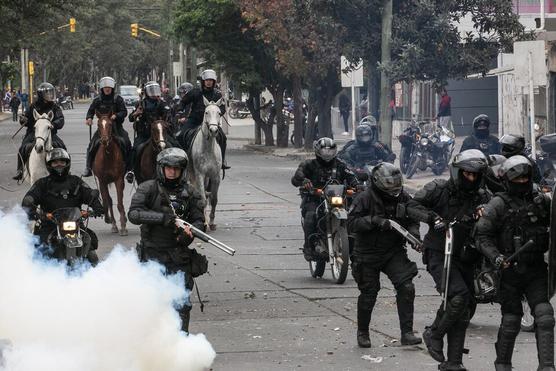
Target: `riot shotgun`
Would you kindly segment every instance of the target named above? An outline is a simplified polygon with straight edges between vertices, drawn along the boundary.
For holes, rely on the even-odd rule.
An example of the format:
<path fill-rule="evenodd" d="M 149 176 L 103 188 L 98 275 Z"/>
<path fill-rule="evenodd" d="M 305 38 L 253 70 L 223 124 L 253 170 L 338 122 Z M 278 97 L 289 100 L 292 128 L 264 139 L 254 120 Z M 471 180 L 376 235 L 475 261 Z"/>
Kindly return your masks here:
<path fill-rule="evenodd" d="M 214 246 L 224 252 L 228 254 L 233 256 L 235 254 L 235 250 L 227 245 L 223 243 L 208 235 L 202 231 L 186 221 L 177 217 L 175 221 L 177 227 L 184 229 L 185 227 L 189 227 L 193 235 L 201 240 Z"/>

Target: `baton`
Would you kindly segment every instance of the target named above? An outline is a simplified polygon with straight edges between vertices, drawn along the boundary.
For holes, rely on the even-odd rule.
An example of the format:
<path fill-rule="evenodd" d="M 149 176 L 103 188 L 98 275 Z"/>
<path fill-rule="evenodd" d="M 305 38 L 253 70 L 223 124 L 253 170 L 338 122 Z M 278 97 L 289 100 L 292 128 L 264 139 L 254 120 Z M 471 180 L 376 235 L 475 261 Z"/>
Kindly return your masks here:
<path fill-rule="evenodd" d="M 442 275 L 442 281 L 441 283 L 442 287 L 441 294 L 443 302 L 443 308 L 446 312 L 448 297 L 449 285 L 449 281 L 451 270 L 451 266 L 453 243 L 453 225 L 457 222 L 453 221 L 448 226 L 446 230 L 445 254 L 444 259 L 444 265 Z"/>
<path fill-rule="evenodd" d="M 533 240 L 529 240 L 505 260 L 505 262 L 510 263 L 517 258 L 519 254 L 528 249 L 535 244 Z"/>
<path fill-rule="evenodd" d="M 21 125 L 19 129 L 12 135 L 11 139 L 13 140 L 15 137 L 26 125 Z"/>
<path fill-rule="evenodd" d="M 193 235 L 201 240 L 214 246 L 226 253 L 233 256 L 235 254 L 235 250 L 227 245 L 219 241 L 203 232 L 191 224 L 182 219 L 176 218 L 175 222 L 177 227 L 181 228 L 188 227 L 191 229 Z"/>
<path fill-rule="evenodd" d="M 420 240 L 414 236 L 408 231 L 398 223 L 395 221 L 390 219 L 389 221 L 392 228 L 396 231 L 403 237 L 411 244 L 412 244 L 415 249 L 418 249 L 423 244 L 421 240 Z"/>

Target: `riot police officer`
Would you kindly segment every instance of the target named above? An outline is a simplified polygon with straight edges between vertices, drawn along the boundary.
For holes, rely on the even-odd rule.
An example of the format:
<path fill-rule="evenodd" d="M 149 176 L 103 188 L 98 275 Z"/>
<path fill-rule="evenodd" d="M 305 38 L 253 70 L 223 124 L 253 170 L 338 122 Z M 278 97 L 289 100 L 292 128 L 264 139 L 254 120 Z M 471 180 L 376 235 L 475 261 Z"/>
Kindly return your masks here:
<path fill-rule="evenodd" d="M 410 260 L 404 247 L 405 239 L 391 228 L 390 220 L 394 220 L 403 226 L 416 236 L 419 236 L 419 224 L 399 212 L 399 206 L 404 206 L 411 197 L 403 189 L 403 181 L 401 171 L 390 163 L 382 163 L 372 169 L 371 176 L 371 186 L 356 197 L 350 208 L 348 220 L 348 230 L 356 235 L 352 258 L 352 273 L 360 291 L 357 307 L 357 340 L 359 347 L 370 348 L 369 326 L 372 313 L 380 286 L 380 272 L 385 273 L 394 285 L 396 292 L 396 300 L 401 331 L 401 345 L 412 345 L 421 343 L 421 339 L 413 334 L 413 323 L 415 288 L 412 280 L 418 273 L 416 264 Z"/>
<path fill-rule="evenodd" d="M 291 180 L 292 185 L 296 187 L 303 187 L 307 192 L 302 194 L 301 212 L 304 220 L 303 226 L 305 238 L 303 250 L 304 256 L 307 261 L 312 261 L 314 258 L 314 247 L 311 241 L 311 235 L 316 234 L 317 222 L 317 217 L 316 213 L 318 205 L 320 201 L 318 197 L 308 193 L 315 188 L 322 188 L 331 179 L 336 179 L 341 183 L 347 184 L 349 186 L 354 186 L 358 183 L 354 174 L 346 168 L 345 164 L 337 159 L 337 146 L 333 139 L 323 137 L 314 142 L 314 147 L 316 159 L 302 161 Z"/>
<path fill-rule="evenodd" d="M 181 129 L 184 133 L 189 130 L 198 128 L 203 122 L 205 107 L 204 98 L 211 102 L 217 102 L 222 99 L 222 94 L 216 86 L 217 80 L 217 75 L 215 71 L 211 69 L 206 69 L 201 74 L 201 87 L 192 89 L 187 92 L 182 99 L 182 106 L 186 107 L 190 105 L 190 112 L 187 120 Z M 219 133 L 216 138 L 217 141 L 220 146 L 222 154 L 222 169 L 230 169 L 225 160 L 225 156 L 227 144 L 227 138 L 221 128 L 219 128 Z M 222 100 L 220 106 L 221 115 L 225 114 L 225 102 Z M 188 148 L 191 143 L 184 143 L 183 148 Z"/>
<path fill-rule="evenodd" d="M 134 109 L 129 115 L 129 121 L 134 123 L 134 128 L 136 132 L 136 136 L 133 145 L 131 159 L 130 158 L 131 167 L 135 167 L 137 162 L 139 153 L 143 147 L 143 144 L 150 140 L 150 126 L 154 121 L 161 120 L 167 121 L 170 109 L 166 103 L 161 98 L 161 90 L 160 85 L 156 82 L 152 81 L 145 84 L 142 93 L 145 99 L 141 99 Z M 126 173 L 126 179 L 129 183 L 133 183 L 134 175 L 133 171 Z"/>
<path fill-rule="evenodd" d="M 473 134 L 467 137 L 463 142 L 460 152 L 471 149 L 476 149 L 482 151 L 487 156 L 500 153 L 500 146 L 498 138 L 490 134 L 490 129 L 491 122 L 489 116 L 482 114 L 473 119 Z"/>
<path fill-rule="evenodd" d="M 122 149 L 126 163 L 126 172 L 131 170 L 131 164 L 130 160 L 131 150 L 131 142 L 128 133 L 123 127 L 123 123 L 127 115 L 127 109 L 124 101 L 122 97 L 115 93 L 115 89 L 116 81 L 111 77 L 107 76 L 100 79 L 99 83 L 100 95 L 95 98 L 88 109 L 86 116 L 86 125 L 91 126 L 96 112 L 103 113 L 112 113 L 111 120 L 115 121 L 114 130 L 117 137 L 122 138 L 124 145 Z M 99 133 L 97 128 L 87 149 L 85 170 L 82 176 L 87 177 L 92 176 L 91 166 L 97 149 L 99 144 Z"/>
<path fill-rule="evenodd" d="M 517 155 L 525 156 L 529 161 L 532 167 L 533 171 L 533 181 L 538 184 L 542 179 L 541 171 L 539 167 L 535 161 L 531 158 L 529 153 L 526 152 L 526 146 L 525 139 L 522 135 L 508 134 L 504 134 L 500 139 L 500 148 L 501 154 L 507 158 Z"/>
<path fill-rule="evenodd" d="M 525 296 L 534 316 L 539 365 L 537 370 L 554 371 L 554 313 L 548 297 L 548 271 L 543 254 L 549 249 L 550 199 L 545 194 L 534 189 L 532 176 L 533 170 L 530 161 L 522 155 L 515 155 L 505 161 L 500 170 L 501 177 L 505 185 L 506 191 L 497 194 L 486 206 L 483 215 L 476 224 L 476 237 L 478 248 L 495 266 L 501 270 L 498 296 L 500 301 L 502 317 L 495 347 L 496 351 L 495 370 L 500 371 L 512 371 L 512 357 L 515 341 L 520 329 L 523 314 L 522 297 Z M 515 261 L 509 263 L 506 259 L 529 240 L 534 241 L 532 247 L 520 253 Z"/>
<path fill-rule="evenodd" d="M 473 293 L 473 278 L 474 266 L 480 256 L 472 247 L 473 243 L 471 233 L 481 206 L 489 202 L 489 194 L 483 187 L 484 173 L 488 165 L 485 155 L 480 150 L 467 150 L 456 155 L 450 166 L 450 180 L 435 180 L 416 193 L 413 199 L 408 202 L 408 211 L 412 217 L 429 224 L 429 230 L 424 240 L 423 260 L 436 285 L 437 290 L 441 291 L 445 255 L 446 231 L 452 224 L 453 242 L 451 272 L 448 278 L 448 289 L 445 311 L 443 304 L 439 309 L 433 324 L 425 329 L 423 339 L 432 358 L 441 363 L 439 370 L 465 370 L 462 361 L 466 331 L 469 323 L 470 307 L 475 305 Z M 447 334 L 447 361 L 443 351 L 444 338 Z"/>
<path fill-rule="evenodd" d="M 157 178 L 141 183 L 133 196 L 129 210 L 128 217 L 132 223 L 141 225 L 141 240 L 138 250 L 142 261 L 155 260 L 164 265 L 168 274 L 173 274 L 177 272 L 185 272 L 185 287 L 190 291 L 193 287 L 193 278 L 206 272 L 206 257 L 187 247 L 193 242 L 193 234 L 189 228 L 182 229 L 177 227 L 175 223 L 177 216 L 204 231 L 204 212 L 203 203 L 200 195 L 196 194 L 186 181 L 186 171 L 188 159 L 186 153 L 178 148 L 169 148 L 160 152 L 157 158 Z M 182 330 L 188 333 L 191 304 L 188 298 L 186 302 L 178 311 L 182 320 Z"/>
<path fill-rule="evenodd" d="M 393 162 L 396 157 L 388 146 L 378 141 L 376 137 L 377 134 L 369 124 L 362 124 L 356 128 L 356 139 L 355 143 L 344 150 L 339 154 L 339 158 L 345 162 L 351 169 L 361 169 L 370 164 L 377 161 Z"/>
<path fill-rule="evenodd" d="M 173 110 L 173 114 L 178 134 L 180 131 L 181 133 L 182 126 L 186 123 L 191 110 L 191 103 L 187 104 L 183 104 L 183 100 L 187 93 L 195 87 L 191 83 L 185 82 L 178 87 L 178 94 L 180 101 L 176 103 Z"/>
<path fill-rule="evenodd" d="M 18 151 L 17 166 L 17 174 L 12 178 L 15 180 L 21 180 L 23 176 L 23 164 L 27 159 L 32 145 L 35 139 L 34 134 L 34 130 L 35 120 L 33 112 L 36 110 L 38 114 L 44 114 L 49 112 L 53 113 L 51 136 L 52 136 L 52 144 L 54 148 L 66 148 L 64 142 L 57 136 L 57 131 L 62 129 L 64 125 L 64 117 L 61 109 L 56 103 L 56 92 L 54 87 L 48 82 L 42 82 L 37 89 L 37 99 L 25 112 L 20 118 L 20 124 L 26 126 L 27 130 L 20 147 Z"/>
<path fill-rule="evenodd" d="M 81 178 L 70 174 L 71 159 L 68 153 L 63 148 L 55 148 L 48 155 L 46 164 L 49 176 L 37 180 L 23 198 L 22 206 L 26 211 L 30 219 L 40 220 L 40 226 L 33 232 L 40 237 L 41 243 L 46 243 L 51 232 L 57 229 L 53 222 L 42 217 L 45 213 L 50 213 L 57 209 L 67 207 L 80 207 L 84 204 L 89 205 L 93 210 L 93 216 L 99 216 L 103 214 L 103 207 L 99 198 L 99 192 L 90 188 Z M 96 252 L 98 245 L 98 240 L 94 232 L 87 228 L 86 230 L 91 239 L 90 250 L 87 258 L 93 265 L 99 261 Z M 36 210 L 40 205 L 40 213 Z"/>

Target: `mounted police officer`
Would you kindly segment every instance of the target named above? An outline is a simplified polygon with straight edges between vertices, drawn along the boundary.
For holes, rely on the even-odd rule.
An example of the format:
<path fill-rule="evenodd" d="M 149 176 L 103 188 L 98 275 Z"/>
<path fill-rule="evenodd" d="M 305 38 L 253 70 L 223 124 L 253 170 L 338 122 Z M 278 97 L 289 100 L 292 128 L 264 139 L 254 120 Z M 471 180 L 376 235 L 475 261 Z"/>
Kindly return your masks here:
<path fill-rule="evenodd" d="M 351 186 L 358 184 L 354 174 L 346 168 L 345 164 L 337 159 L 337 146 L 333 139 L 323 137 L 314 142 L 314 147 L 316 159 L 302 161 L 291 180 L 292 185 L 296 187 L 302 187 L 307 191 L 311 191 L 315 188 L 323 188 L 330 179 L 335 179 L 344 184 Z M 307 261 L 312 261 L 314 258 L 315 248 L 311 240 L 311 236 L 316 233 L 317 223 L 317 208 L 320 202 L 319 198 L 311 194 L 307 193 L 302 195 L 301 211 L 304 221 L 303 225 L 305 240 L 303 250 L 304 256 Z"/>
<path fill-rule="evenodd" d="M 131 158 L 130 161 L 131 167 L 135 167 L 139 157 L 139 153 L 142 149 L 144 144 L 150 140 L 150 126 L 154 121 L 161 120 L 167 121 L 170 109 L 166 103 L 161 98 L 161 90 L 160 85 L 156 82 L 152 81 L 145 84 L 142 93 L 145 98 L 140 100 L 133 111 L 129 115 L 129 121 L 134 123 L 134 128 L 136 135 L 133 145 Z M 126 180 L 132 184 L 134 177 L 134 173 L 131 171 L 126 174 Z"/>
<path fill-rule="evenodd" d="M 453 241 L 451 273 L 447 278 L 448 288 L 445 311 L 443 304 L 439 309 L 433 324 L 425 329 L 423 337 L 431 357 L 440 363 L 439 370 L 465 370 L 462 361 L 466 331 L 469 323 L 470 307 L 475 306 L 473 283 L 475 266 L 480 256 L 472 247 L 471 233 L 476 219 L 483 205 L 489 201 L 490 195 L 483 187 L 484 173 L 488 165 L 485 155 L 480 150 L 467 150 L 455 156 L 450 166 L 450 180 L 435 180 L 416 193 L 413 199 L 408 202 L 408 213 L 418 220 L 429 224 L 429 230 L 424 240 L 423 260 L 439 291 L 443 285 L 444 259 L 447 230 L 452 223 Z M 444 338 L 447 334 L 448 344 L 446 361 L 443 351 Z"/>
<path fill-rule="evenodd" d="M 154 260 L 164 265 L 168 274 L 184 272 L 185 276 L 185 287 L 190 291 L 193 287 L 193 278 L 205 273 L 207 269 L 206 257 L 187 247 L 193 242 L 193 234 L 189 228 L 182 229 L 177 227 L 175 223 L 177 217 L 187 221 L 198 229 L 204 230 L 204 209 L 200 195 L 195 194 L 190 186 L 186 182 L 186 171 L 188 159 L 186 153 L 178 148 L 169 148 L 160 152 L 157 158 L 157 179 L 148 180 L 140 184 L 132 198 L 128 216 L 130 221 L 135 224 L 141 225 L 141 241 L 138 249 L 142 261 Z M 182 322 L 182 330 L 188 332 L 191 305 L 188 299 L 179 312 Z"/>
<path fill-rule="evenodd" d="M 191 110 L 191 103 L 187 104 L 183 104 L 183 100 L 187 93 L 194 88 L 193 84 L 186 82 L 179 86 L 177 92 L 180 99 L 174 106 L 172 111 L 172 115 L 174 119 L 176 130 L 176 137 L 179 137 L 181 134 L 183 125 L 185 125 Z"/>
<path fill-rule="evenodd" d="M 412 279 L 418 274 L 417 265 L 408 258 L 405 248 L 405 239 L 391 228 L 390 219 L 396 221 L 419 238 L 419 223 L 409 219 L 405 213 L 400 213 L 400 206 L 404 207 L 410 197 L 403 189 L 403 178 L 400 170 L 390 163 L 382 163 L 372 169 L 371 176 L 371 186 L 357 196 L 351 206 L 348 219 L 348 230 L 356 235 L 352 258 L 352 273 L 360 291 L 357 307 L 357 340 L 359 347 L 370 348 L 369 326 L 372 313 L 380 286 L 380 272 L 385 273 L 394 285 L 396 292 L 396 300 L 401 331 L 401 345 L 421 344 L 421 339 L 413 334 L 413 324 L 415 289 Z"/>
<path fill-rule="evenodd" d="M 62 129 L 64 125 L 64 117 L 61 109 L 56 103 L 56 92 L 54 87 L 48 82 L 44 82 L 39 85 L 37 92 L 37 99 L 25 112 L 20 118 L 20 124 L 26 126 L 27 130 L 20 147 L 18 151 L 17 168 L 17 174 L 12 178 L 15 180 L 21 180 L 23 176 L 23 164 L 27 160 L 31 150 L 32 145 L 35 139 L 34 134 L 35 119 L 33 113 L 35 109 L 40 114 L 44 114 L 52 111 L 53 114 L 51 134 L 52 138 L 52 144 L 54 148 L 66 148 L 64 142 L 57 136 L 57 131 Z"/>
<path fill-rule="evenodd" d="M 187 92 L 182 99 L 182 106 L 186 107 L 190 105 L 190 112 L 187 120 L 180 130 L 184 133 L 190 130 L 198 128 L 203 122 L 205 108 L 204 97 L 210 102 L 216 102 L 223 98 L 219 89 L 216 88 L 217 79 L 217 75 L 215 71 L 211 69 L 207 69 L 202 72 L 201 77 L 201 87 L 192 89 Z M 219 128 L 219 133 L 216 138 L 217 141 L 220 146 L 222 154 L 222 168 L 227 169 L 231 168 L 226 164 L 225 155 L 227 144 L 227 139 L 221 128 Z M 225 112 L 225 102 L 221 101 L 220 109 L 223 116 Z M 186 142 L 184 148 L 188 147 L 191 144 Z"/>
<path fill-rule="evenodd" d="M 549 248 L 550 198 L 543 193 L 535 190 L 532 177 L 533 169 L 529 160 L 522 155 L 515 155 L 506 160 L 499 171 L 507 191 L 498 194 L 486 205 L 483 215 L 476 224 L 476 237 L 478 249 L 500 270 L 499 298 L 501 306 L 502 318 L 495 347 L 496 351 L 495 370 L 500 371 L 512 371 L 511 361 L 516 338 L 520 330 L 523 313 L 522 297 L 525 296 L 534 316 L 539 366 L 538 371 L 554 371 L 554 314 L 548 293 L 548 270 L 543 255 Z M 534 241 L 532 247 L 520 253 L 514 262 L 508 262 L 507 258 L 530 240 Z"/>
<path fill-rule="evenodd" d="M 100 95 L 95 98 L 88 109 L 86 116 L 86 125 L 91 126 L 96 112 L 103 113 L 112 113 L 111 120 L 115 122 L 114 129 L 115 135 L 123 140 L 122 150 L 126 163 L 126 172 L 131 170 L 130 156 L 131 154 L 131 142 L 127 132 L 123 127 L 123 123 L 127 115 L 127 110 L 123 98 L 115 93 L 115 89 L 116 81 L 111 77 L 107 76 L 100 79 L 99 83 Z M 97 128 L 87 149 L 86 167 L 82 177 L 88 177 L 92 175 L 91 166 L 97 149 L 99 144 L 99 133 Z"/>
<path fill-rule="evenodd" d="M 103 207 L 100 201 L 98 190 L 93 190 L 79 177 L 70 174 L 71 159 L 68 153 L 63 148 L 55 148 L 48 154 L 46 164 L 49 176 L 37 180 L 23 198 L 22 206 L 26 211 L 30 219 L 40 220 L 40 227 L 35 229 L 34 234 L 39 236 L 41 243 L 46 243 L 50 233 L 56 229 L 56 225 L 42 216 L 59 208 L 72 207 L 80 208 L 84 203 L 92 208 L 95 217 L 103 214 Z M 86 230 L 91 239 L 90 250 L 87 258 L 93 265 L 99 261 L 95 250 L 98 246 L 98 239 L 93 231 L 87 228 Z M 36 210 L 40 205 L 40 213 Z"/>
<path fill-rule="evenodd" d="M 487 156 L 500 153 L 500 146 L 498 138 L 490 134 L 490 128 L 491 122 L 489 116 L 482 114 L 473 119 L 473 134 L 467 137 L 463 142 L 460 152 L 471 149 L 476 149 L 482 151 Z"/>
<path fill-rule="evenodd" d="M 378 161 L 391 162 L 395 160 L 396 156 L 387 145 L 378 141 L 378 131 L 375 123 L 364 123 L 357 127 L 355 132 L 356 138 L 355 142 L 347 143 L 338 155 L 338 157 L 348 165 L 351 169 L 362 169 L 366 166 Z"/>

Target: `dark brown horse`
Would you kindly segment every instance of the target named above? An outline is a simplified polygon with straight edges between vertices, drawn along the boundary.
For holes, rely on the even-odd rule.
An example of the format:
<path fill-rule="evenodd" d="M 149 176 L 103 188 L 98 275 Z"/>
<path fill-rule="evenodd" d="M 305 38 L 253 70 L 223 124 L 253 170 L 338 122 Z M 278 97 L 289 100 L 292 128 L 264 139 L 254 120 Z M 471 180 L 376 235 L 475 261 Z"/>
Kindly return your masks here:
<path fill-rule="evenodd" d="M 109 190 L 109 185 L 114 182 L 117 195 L 117 206 L 120 216 L 120 225 L 119 234 L 126 237 L 127 233 L 126 225 L 127 221 L 123 200 L 125 164 L 124 153 L 118 142 L 114 136 L 112 116 L 112 112 L 107 114 L 96 112 L 98 119 L 98 129 L 100 137 L 100 144 L 93 161 L 92 170 L 94 175 L 98 180 L 98 184 L 102 199 L 105 217 L 105 222 L 112 225 L 112 233 L 118 233 L 118 227 L 115 222 L 112 199 Z"/>
<path fill-rule="evenodd" d="M 154 179 L 156 176 L 156 158 L 159 152 L 172 146 L 167 141 L 168 124 L 162 120 L 156 120 L 150 126 L 150 141 L 143 150 L 140 156 L 140 172 L 136 182 L 140 183 L 146 180 Z"/>

